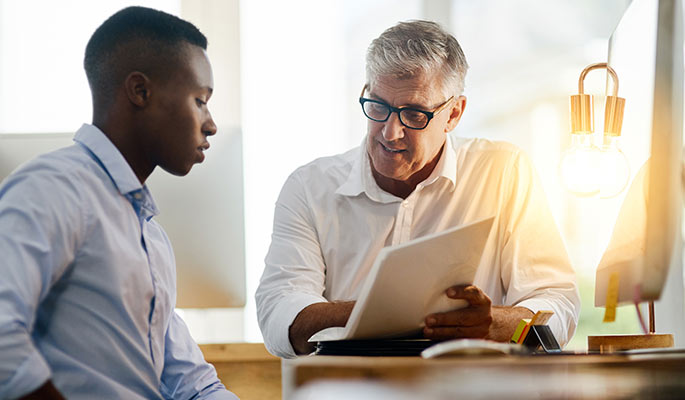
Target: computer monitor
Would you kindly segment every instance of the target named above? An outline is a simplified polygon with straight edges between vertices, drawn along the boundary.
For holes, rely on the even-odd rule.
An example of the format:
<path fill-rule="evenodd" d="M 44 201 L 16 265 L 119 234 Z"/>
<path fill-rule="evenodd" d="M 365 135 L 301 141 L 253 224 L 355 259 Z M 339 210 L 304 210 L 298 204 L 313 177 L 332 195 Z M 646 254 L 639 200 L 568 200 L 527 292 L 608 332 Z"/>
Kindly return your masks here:
<path fill-rule="evenodd" d="M 172 176 L 158 167 L 146 182 L 161 212 L 156 219 L 164 228 L 171 240 L 177 262 L 177 308 L 216 308 L 244 306 L 246 297 L 244 236 L 242 142 L 240 128 L 220 128 L 218 134 L 210 139 L 211 146 L 204 163 L 194 166 L 193 170 L 185 177 Z M 0 181 L 10 174 L 16 167 L 40 154 L 73 144 L 73 133 L 64 134 L 60 133 L 38 134 L 0 134 Z"/>
<path fill-rule="evenodd" d="M 607 291 L 611 274 L 619 276 L 618 303 L 635 303 L 659 299 L 667 282 L 672 283 L 682 302 L 683 272 L 680 240 L 682 196 L 683 78 L 682 4 L 680 0 L 634 0 L 629 6 L 610 38 L 608 62 L 619 77 L 619 96 L 626 99 L 622 136 L 624 149 L 636 173 L 620 212 L 608 247 L 596 272 L 595 306 L 604 306 L 607 302 Z"/>

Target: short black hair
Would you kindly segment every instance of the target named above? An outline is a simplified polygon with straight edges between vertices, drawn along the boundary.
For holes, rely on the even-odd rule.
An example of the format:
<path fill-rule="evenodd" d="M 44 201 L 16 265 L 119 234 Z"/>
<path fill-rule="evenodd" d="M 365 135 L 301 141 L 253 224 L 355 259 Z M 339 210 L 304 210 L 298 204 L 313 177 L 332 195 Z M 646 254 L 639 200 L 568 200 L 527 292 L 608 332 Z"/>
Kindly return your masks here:
<path fill-rule="evenodd" d="M 207 39 L 193 24 L 170 14 L 150 8 L 136 6 L 125 8 L 114 14 L 98 27 L 91 37 L 86 47 L 84 62 L 84 67 L 94 100 L 111 98 L 118 85 L 134 70 L 153 75 L 167 72 L 174 67 L 184 51 L 182 45 L 185 43 L 197 46 L 203 49 L 207 49 Z"/>

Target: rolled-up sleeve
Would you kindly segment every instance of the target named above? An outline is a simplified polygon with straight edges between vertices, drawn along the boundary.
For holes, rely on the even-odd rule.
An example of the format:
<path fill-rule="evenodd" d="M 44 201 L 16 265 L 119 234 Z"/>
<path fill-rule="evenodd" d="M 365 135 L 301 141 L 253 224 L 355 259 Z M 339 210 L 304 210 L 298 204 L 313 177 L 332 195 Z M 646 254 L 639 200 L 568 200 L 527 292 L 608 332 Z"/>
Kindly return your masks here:
<path fill-rule="evenodd" d="M 505 304 L 525 307 L 534 312 L 542 310 L 550 310 L 555 313 L 548 323 L 559 343 L 564 346 L 574 334 L 580 310 L 580 299 L 574 271 L 570 263 L 567 251 L 548 205 L 546 197 L 538 177 L 529 159 L 519 152 L 513 159 L 509 169 L 509 199 L 505 205 L 502 231 L 505 236 L 501 255 L 502 263 L 502 279 L 506 293 Z"/>
<path fill-rule="evenodd" d="M 193 340 L 183 320 L 174 312 L 171 318 L 165 337 L 165 362 L 161 380 L 162 393 L 165 398 L 172 399 L 188 398 L 210 400 L 238 400 L 236 396 L 225 388 L 218 378 L 215 368 L 210 364 L 206 362 L 202 353 L 198 346 Z"/>
<path fill-rule="evenodd" d="M 271 245 L 265 260 L 265 269 L 256 293 L 256 303 L 259 323 L 267 349 L 273 354 L 280 357 L 289 358 L 296 356 L 289 339 L 289 327 L 301 310 L 314 303 L 327 302 L 323 294 L 325 287 L 325 266 L 317 234 L 304 188 L 304 182 L 299 178 L 297 170 L 287 180 L 281 192 L 275 208 L 273 232 Z"/>
<path fill-rule="evenodd" d="M 61 174 L 29 169 L 8 178 L 0 187 L 0 278 L 0 398 L 16 398 L 35 390 L 52 376 L 49 366 L 34 344 L 31 335 L 34 329 L 37 308 L 52 286 L 73 260 L 84 226 L 80 197 L 72 179 Z"/>

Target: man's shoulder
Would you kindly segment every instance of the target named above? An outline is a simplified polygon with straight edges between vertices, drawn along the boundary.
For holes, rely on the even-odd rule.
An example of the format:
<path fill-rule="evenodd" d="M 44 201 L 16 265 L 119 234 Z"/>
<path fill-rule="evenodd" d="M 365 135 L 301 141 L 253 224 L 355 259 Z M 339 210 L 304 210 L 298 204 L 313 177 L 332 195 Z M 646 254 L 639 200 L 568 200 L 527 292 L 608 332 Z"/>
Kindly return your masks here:
<path fill-rule="evenodd" d="M 74 174 L 81 169 L 85 168 L 89 158 L 86 153 L 75 144 L 42 154 L 21 164 L 10 176 L 17 175 L 37 175 L 59 173 L 66 175 Z"/>
<path fill-rule="evenodd" d="M 503 141 L 498 141 L 482 138 L 471 138 L 459 137 L 453 134 L 452 133 L 451 137 L 456 153 L 464 156 L 473 157 L 506 158 L 516 157 L 521 155 L 523 152 L 517 145 Z"/>
<path fill-rule="evenodd" d="M 34 221 L 49 231 L 63 229 L 72 232 L 81 231 L 88 215 L 87 211 L 91 205 L 84 193 L 89 174 L 83 172 L 88 170 L 77 153 L 78 149 L 71 146 L 41 155 L 21 165 L 0 184 L 0 214 L 6 211 L 8 216 L 20 216 L 24 219 Z"/>
<path fill-rule="evenodd" d="M 508 142 L 491 140 L 480 138 L 465 138 L 452 136 L 457 166 L 457 170 L 462 171 L 463 174 L 469 174 L 480 177 L 489 176 L 504 176 L 508 174 L 516 174 L 516 171 L 529 170 L 533 168 L 531 161 L 523 150 L 516 145 Z"/>
<path fill-rule="evenodd" d="M 301 177 L 308 180 L 313 178 L 329 180 L 328 181 L 340 183 L 347 178 L 355 163 L 359 157 L 360 147 L 355 147 L 343 153 L 327 156 L 317 158 L 312 161 L 297 168 L 292 175 Z"/>
<path fill-rule="evenodd" d="M 78 145 L 72 145 L 37 156 L 20 165 L 3 181 L 1 186 L 5 191 L 13 187 L 20 187 L 30 191 L 32 186 L 43 193 L 55 196 L 62 192 L 69 191 L 78 191 L 82 188 L 82 184 L 85 178 L 93 175 L 91 166 L 92 160 Z"/>

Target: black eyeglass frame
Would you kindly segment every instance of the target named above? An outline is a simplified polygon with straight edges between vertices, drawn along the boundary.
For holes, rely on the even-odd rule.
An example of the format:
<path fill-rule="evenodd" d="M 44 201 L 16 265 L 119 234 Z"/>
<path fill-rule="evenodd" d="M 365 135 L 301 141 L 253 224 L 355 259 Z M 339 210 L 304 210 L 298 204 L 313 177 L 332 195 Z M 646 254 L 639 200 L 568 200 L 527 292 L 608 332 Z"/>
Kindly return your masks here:
<path fill-rule="evenodd" d="M 376 122 L 385 122 L 389 119 L 390 115 L 394 112 L 398 114 L 398 118 L 401 124 L 407 128 L 415 130 L 421 130 L 426 128 L 435 115 L 442 111 L 454 97 L 453 95 L 432 111 L 423 110 L 412 107 L 394 107 L 384 102 L 363 97 L 363 95 L 368 86 L 369 85 L 364 85 L 360 94 L 359 101 L 365 116 L 369 119 Z M 403 121 L 401 112 L 405 110 L 416 111 L 427 116 L 426 124 L 422 127 L 413 127 L 408 125 Z M 389 111 L 387 115 L 384 119 L 378 119 L 370 117 L 366 112 L 364 104 L 368 102 L 375 103 L 387 107 Z"/>

